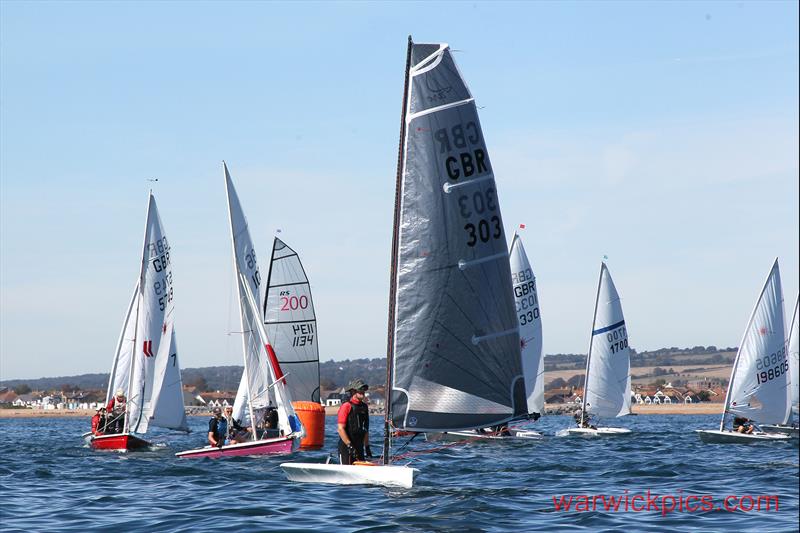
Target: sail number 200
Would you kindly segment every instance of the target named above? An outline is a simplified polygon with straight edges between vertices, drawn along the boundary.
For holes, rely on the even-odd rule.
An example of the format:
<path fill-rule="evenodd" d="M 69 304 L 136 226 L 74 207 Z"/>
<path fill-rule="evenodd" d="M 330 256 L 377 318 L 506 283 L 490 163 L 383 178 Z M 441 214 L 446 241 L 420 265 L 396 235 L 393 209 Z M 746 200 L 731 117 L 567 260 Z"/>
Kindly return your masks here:
<path fill-rule="evenodd" d="M 464 218 L 470 220 L 474 214 L 481 218 L 476 221 L 465 224 L 464 229 L 468 237 L 467 245 L 473 247 L 480 241 L 485 243 L 492 239 L 499 239 L 502 235 L 502 228 L 499 216 L 490 214 L 496 211 L 497 207 L 494 188 L 490 188 L 483 192 L 479 190 L 471 194 L 464 194 L 458 197 L 458 202 L 460 215 Z"/>

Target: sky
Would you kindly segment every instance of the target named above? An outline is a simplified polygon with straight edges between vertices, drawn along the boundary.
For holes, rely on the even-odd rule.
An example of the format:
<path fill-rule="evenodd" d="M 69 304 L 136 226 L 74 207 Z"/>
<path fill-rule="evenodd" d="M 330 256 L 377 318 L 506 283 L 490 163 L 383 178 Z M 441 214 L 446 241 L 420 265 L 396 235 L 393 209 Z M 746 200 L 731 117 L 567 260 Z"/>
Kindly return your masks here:
<path fill-rule="evenodd" d="M 108 371 L 139 266 L 148 189 L 152 187 L 172 249 L 178 345 L 182 367 L 241 364 L 240 347 L 228 333 L 236 329 L 231 251 L 221 160 L 227 161 L 261 259 L 268 257 L 275 229 L 300 255 L 312 285 L 322 360 L 385 355 L 391 226 L 407 35 L 417 42 L 448 42 L 476 101 L 497 184 L 499 201 L 509 240 L 519 224 L 539 289 L 545 353 L 585 353 L 588 346 L 599 267 L 604 255 L 621 297 L 632 346 L 640 351 L 664 347 L 737 346 L 772 262 L 779 256 L 787 316 L 798 294 L 798 2 L 444 2 L 291 2 L 0 2 L 0 380 Z"/>

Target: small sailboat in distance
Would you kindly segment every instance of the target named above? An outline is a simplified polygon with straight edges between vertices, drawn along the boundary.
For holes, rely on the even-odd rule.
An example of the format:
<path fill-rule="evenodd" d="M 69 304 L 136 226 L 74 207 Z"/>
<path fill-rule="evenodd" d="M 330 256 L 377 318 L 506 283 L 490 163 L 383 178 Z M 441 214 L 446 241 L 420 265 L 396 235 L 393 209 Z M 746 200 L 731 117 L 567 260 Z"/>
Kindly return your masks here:
<path fill-rule="evenodd" d="M 242 383 L 239 390 L 245 389 L 246 394 L 237 394 L 247 399 L 242 404 L 247 410 L 251 428 L 248 441 L 222 445 L 218 447 L 209 446 L 177 453 L 176 456 L 184 458 L 209 457 L 213 458 L 248 455 L 287 454 L 296 451 L 304 434 L 303 427 L 293 409 L 287 382 L 266 331 L 260 304 L 261 277 L 254 248 L 240 203 L 227 168 L 223 161 L 233 253 L 234 270 L 236 278 L 244 363 Z M 272 399 L 278 415 L 277 436 L 266 430 L 260 435 L 257 426 L 262 417 L 256 415 L 257 410 L 268 407 Z M 240 413 L 235 413 L 234 418 L 242 417 Z"/>
<path fill-rule="evenodd" d="M 139 436 L 145 434 L 150 425 L 189 432 L 183 402 L 182 385 L 175 338 L 172 264 L 170 254 L 171 248 L 159 216 L 152 190 L 148 195 L 145 235 L 138 279 L 126 315 L 117 345 L 107 389 L 106 404 L 116 406 L 106 416 L 99 429 L 89 438 L 92 449 L 125 451 L 145 448 L 149 443 Z"/>
<path fill-rule="evenodd" d="M 474 101 L 453 60 L 448 44 L 415 44 L 409 37 L 394 212 L 387 345 L 387 390 L 382 465 L 287 463 L 280 465 L 291 481 L 412 486 L 417 469 L 394 464 L 391 452 L 392 431 L 435 432 L 482 428 L 504 423 L 528 414 L 519 346 L 519 330 L 512 295 L 508 253 L 493 173 Z"/>
<path fill-rule="evenodd" d="M 609 436 L 629 434 L 630 430 L 626 428 L 596 427 L 589 423 L 589 416 L 606 417 L 618 417 L 630 414 L 631 396 L 630 353 L 627 330 L 619 296 L 606 264 L 602 262 L 601 267 L 588 355 L 582 407 L 577 427 L 567 429 L 568 435 L 591 436 Z"/>
<path fill-rule="evenodd" d="M 789 408 L 789 363 L 786 344 L 781 282 L 778 262 L 776 258 L 757 300 L 739 346 L 732 370 L 723 413 L 718 430 L 696 430 L 702 441 L 708 443 L 744 443 L 790 439 L 788 435 L 767 433 L 760 431 L 744 432 L 748 422 L 779 424 L 786 419 Z M 739 425 L 743 432 L 725 428 L 730 414 L 741 419 Z"/>

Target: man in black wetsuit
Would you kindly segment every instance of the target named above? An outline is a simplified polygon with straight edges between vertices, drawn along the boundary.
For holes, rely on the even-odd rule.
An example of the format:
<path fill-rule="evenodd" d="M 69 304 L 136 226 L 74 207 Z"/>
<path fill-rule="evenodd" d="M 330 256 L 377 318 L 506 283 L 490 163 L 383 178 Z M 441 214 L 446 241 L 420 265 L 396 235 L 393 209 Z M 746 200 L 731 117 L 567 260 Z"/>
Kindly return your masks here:
<path fill-rule="evenodd" d="M 356 461 L 363 461 L 367 458 L 372 458 L 369 442 L 369 411 L 365 394 L 368 389 L 368 385 L 358 379 L 350 382 L 347 389 L 351 396 L 350 400 L 342 404 L 338 412 L 337 421 L 337 430 L 340 438 L 338 444 L 340 464 L 349 465 Z"/>

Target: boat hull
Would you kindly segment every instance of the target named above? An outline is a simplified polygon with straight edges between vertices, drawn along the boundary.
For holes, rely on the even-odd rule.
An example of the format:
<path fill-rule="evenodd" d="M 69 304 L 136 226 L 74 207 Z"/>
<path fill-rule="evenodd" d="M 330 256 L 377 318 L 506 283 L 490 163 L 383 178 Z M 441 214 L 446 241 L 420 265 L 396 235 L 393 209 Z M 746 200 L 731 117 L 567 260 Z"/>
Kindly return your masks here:
<path fill-rule="evenodd" d="M 789 435 L 780 434 L 758 433 L 747 434 L 726 430 L 695 430 L 698 434 L 701 440 L 706 443 L 738 443 L 742 444 L 764 442 L 785 441 L 790 439 Z"/>
<path fill-rule="evenodd" d="M 626 428 L 598 427 L 600 428 L 584 428 L 575 427 L 567 429 L 567 434 L 571 436 L 596 437 L 613 436 L 619 436 L 631 434 L 631 430 Z"/>
<path fill-rule="evenodd" d="M 150 444 L 146 441 L 132 434 L 128 433 L 126 434 L 96 435 L 91 437 L 90 442 L 91 449 L 98 450 L 133 451 L 147 448 Z"/>
<path fill-rule="evenodd" d="M 419 470 L 407 466 L 387 465 L 348 465 L 313 463 L 282 463 L 281 467 L 290 481 L 309 483 L 323 483 L 345 485 L 375 485 L 393 487 L 411 488 Z"/>
<path fill-rule="evenodd" d="M 539 440 L 543 439 L 543 435 L 535 431 L 510 428 L 510 435 L 499 435 L 491 433 L 484 434 L 469 430 L 467 431 L 455 431 L 439 433 L 425 433 L 426 440 L 432 442 L 459 442 L 464 441 L 469 442 L 478 441 L 482 442 L 497 441 L 507 442 L 520 441 Z"/>
<path fill-rule="evenodd" d="M 175 456 L 183 458 L 219 458 L 241 456 L 290 454 L 297 450 L 300 445 L 300 439 L 293 435 L 289 436 L 227 445 L 220 448 L 210 446 L 176 453 Z"/>
<path fill-rule="evenodd" d="M 798 438 L 800 435 L 800 430 L 797 426 L 779 425 L 760 425 L 760 428 L 767 433 L 772 433 L 783 434 L 788 435 L 794 438 Z"/>

